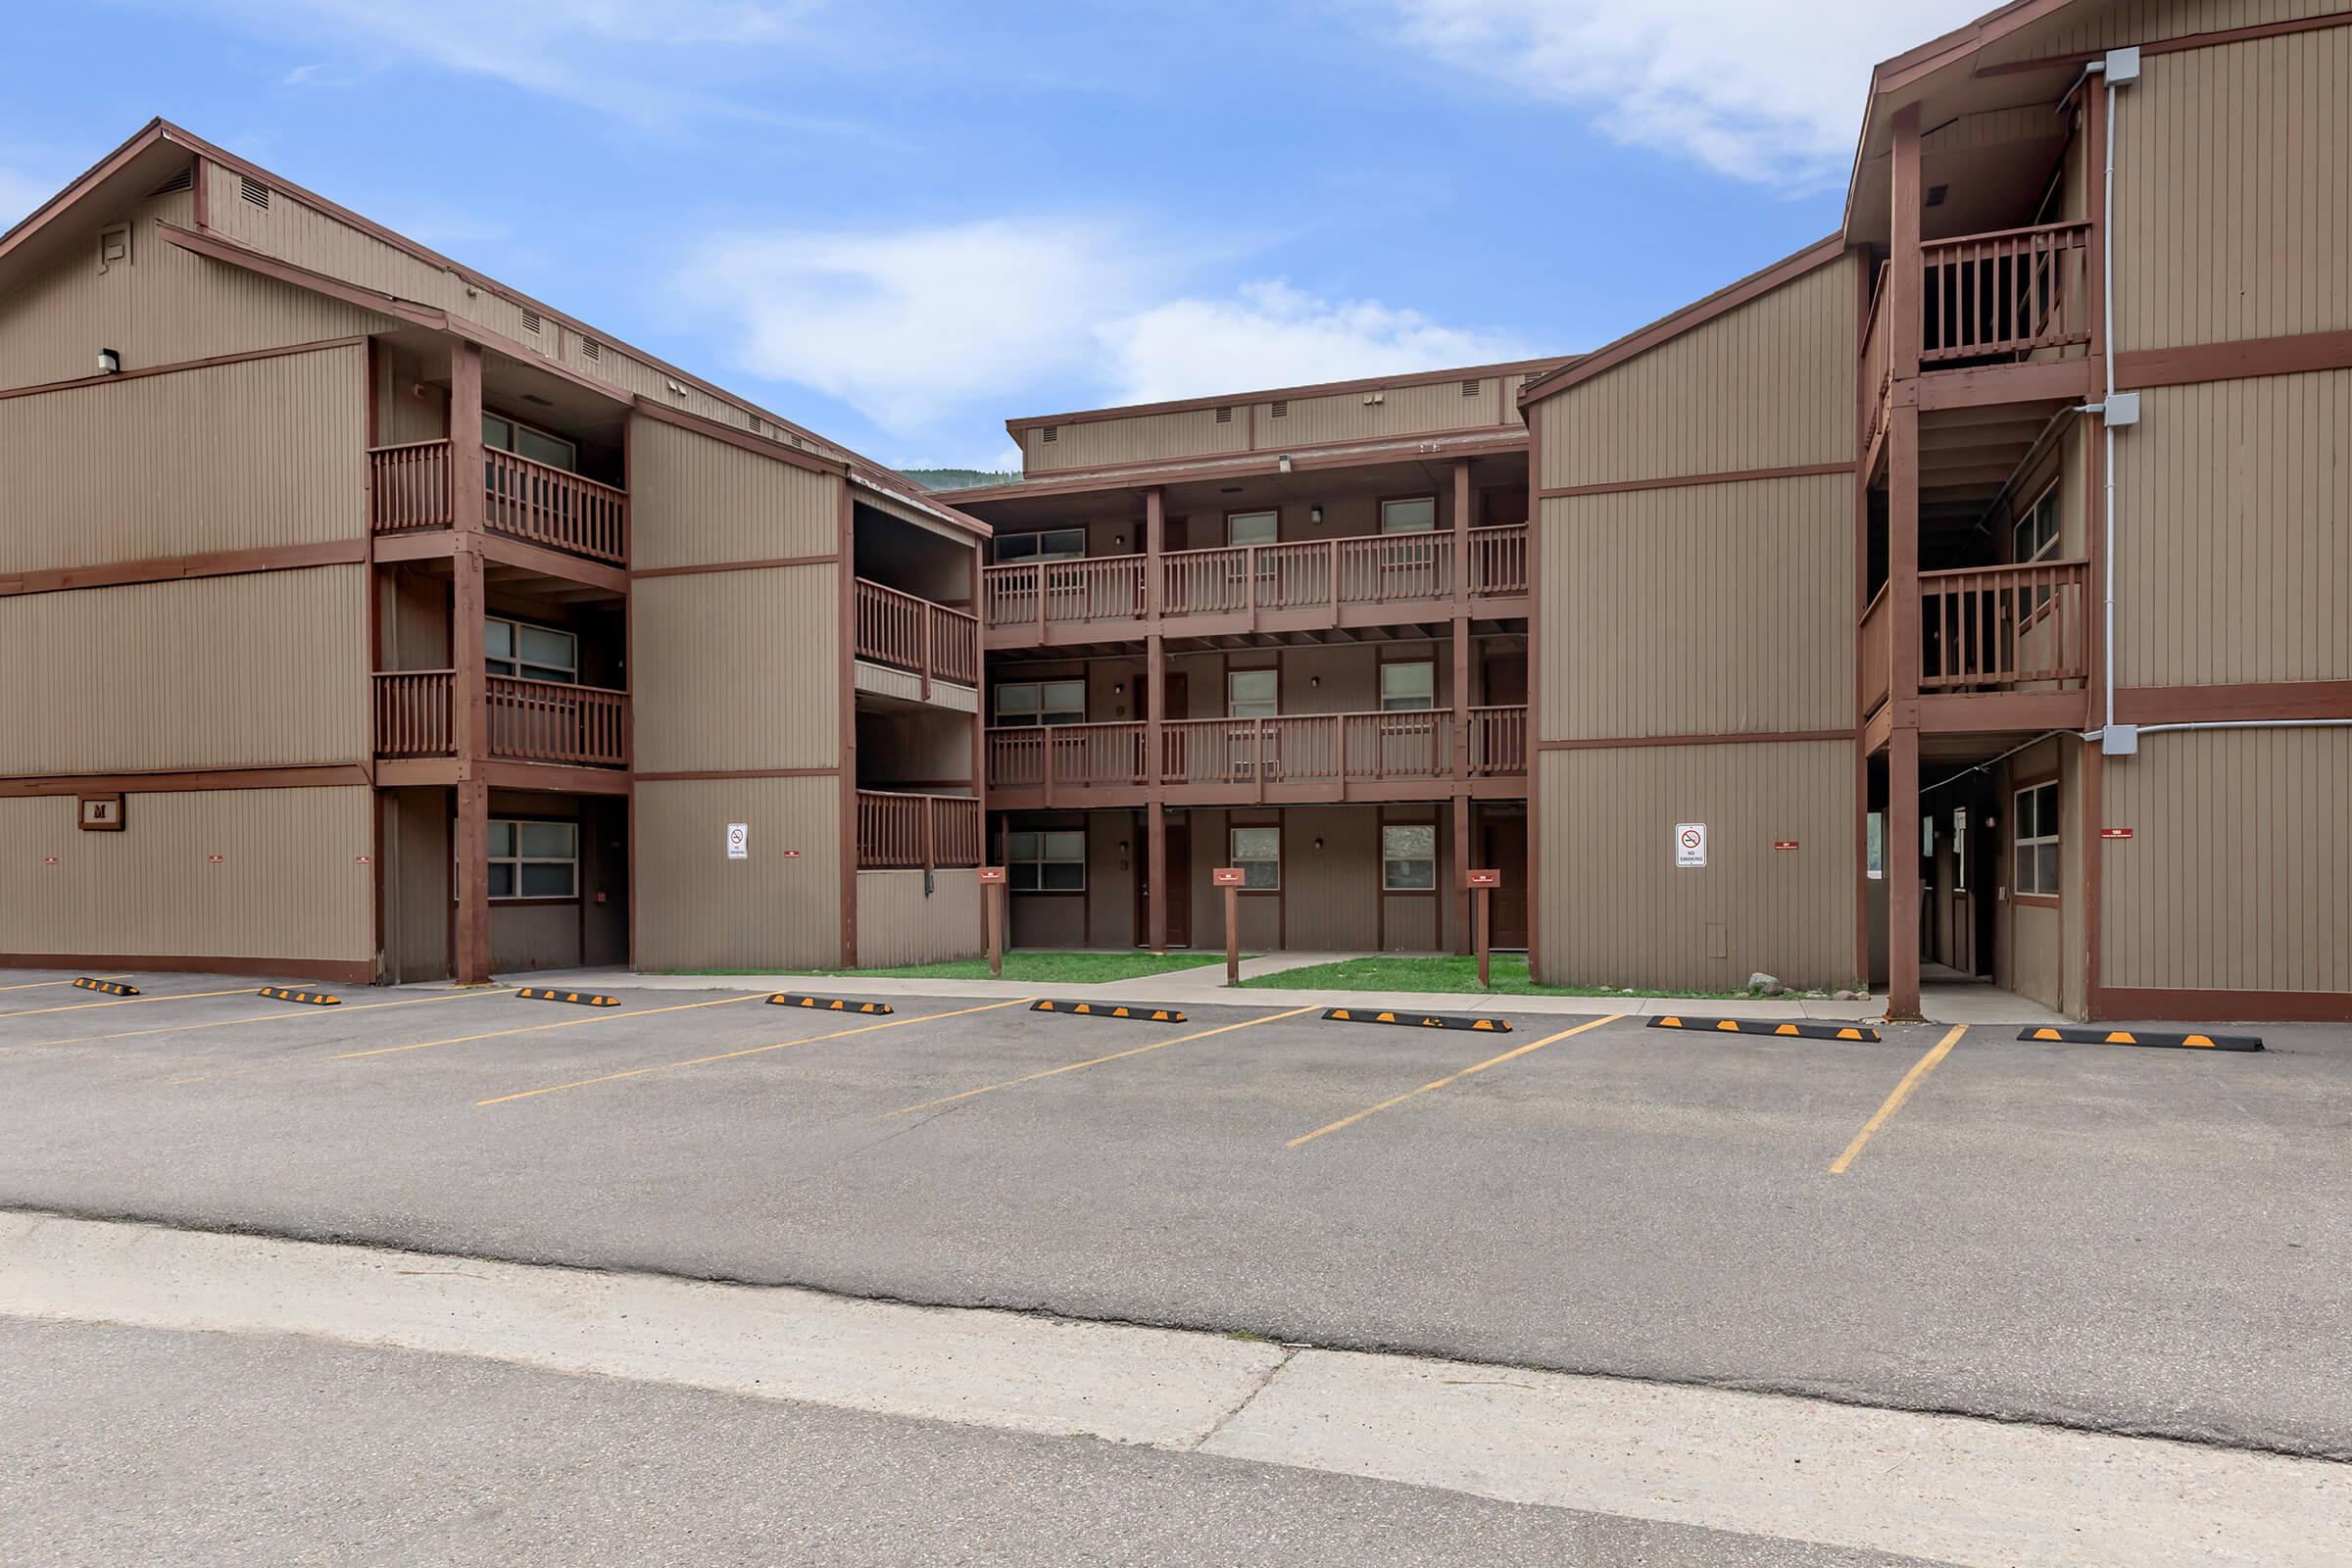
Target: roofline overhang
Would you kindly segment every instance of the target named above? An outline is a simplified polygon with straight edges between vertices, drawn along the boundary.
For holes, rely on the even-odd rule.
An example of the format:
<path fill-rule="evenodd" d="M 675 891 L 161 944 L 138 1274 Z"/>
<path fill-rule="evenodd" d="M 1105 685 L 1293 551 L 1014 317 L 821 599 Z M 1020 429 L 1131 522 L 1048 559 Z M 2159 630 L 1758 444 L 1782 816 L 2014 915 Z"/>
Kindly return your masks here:
<path fill-rule="evenodd" d="M 1182 399 L 1007 418 L 1004 427 L 1014 437 L 1029 428 L 1189 412 L 1276 400 L 1287 400 L 1423 385 L 1432 385 L 1468 378 L 1546 371 L 1574 359 L 1574 355 L 1554 355 L 1525 360 L 1442 368 L 1346 380 L 1241 391 Z"/>

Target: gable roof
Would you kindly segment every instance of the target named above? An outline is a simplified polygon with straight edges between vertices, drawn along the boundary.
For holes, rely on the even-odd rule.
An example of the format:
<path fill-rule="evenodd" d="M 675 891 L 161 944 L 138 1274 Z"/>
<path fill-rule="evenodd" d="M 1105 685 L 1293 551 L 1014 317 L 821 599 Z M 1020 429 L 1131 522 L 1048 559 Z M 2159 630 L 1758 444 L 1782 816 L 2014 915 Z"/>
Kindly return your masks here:
<path fill-rule="evenodd" d="M 0 283 L 16 269 L 32 264 L 71 235 L 71 217 L 87 202 L 102 211 L 150 193 L 157 181 L 191 157 L 231 170 L 427 265 L 448 271 L 470 286 L 637 360 L 643 366 L 806 442 L 800 447 L 739 431 L 785 461 L 814 458 L 862 488 L 983 538 L 993 533 L 988 524 L 932 498 L 921 486 L 807 428 L 292 182 L 158 117 L 0 236 Z M 277 263 L 270 270 L 298 286 L 318 286 L 327 280 L 305 270 L 225 239 L 200 233 L 187 237 L 211 241 L 199 249 L 217 259 L 242 265 Z M 633 402 L 624 388 L 597 386 L 619 403 Z M 436 318 L 442 312 L 420 307 Z"/>

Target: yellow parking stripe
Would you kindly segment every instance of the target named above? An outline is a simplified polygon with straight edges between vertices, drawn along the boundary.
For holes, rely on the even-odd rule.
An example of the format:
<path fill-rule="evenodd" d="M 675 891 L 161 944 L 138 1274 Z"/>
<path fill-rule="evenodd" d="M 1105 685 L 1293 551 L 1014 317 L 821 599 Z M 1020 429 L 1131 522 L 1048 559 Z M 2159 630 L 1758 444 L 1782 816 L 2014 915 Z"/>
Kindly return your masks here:
<path fill-rule="evenodd" d="M 1314 1010 L 1312 1006 L 1304 1006 L 1241 1021 L 1009 1079 L 883 1113 L 884 1120 L 1058 1075 L 1277 1020 L 1294 1017 Z"/>
<path fill-rule="evenodd" d="M 38 982 L 14 983 L 0 986 L 0 992 L 59 986 L 74 986 L 76 982 L 73 978 Z M 127 980 L 132 977 L 128 974 L 111 974 L 91 978 L 118 981 Z"/>
<path fill-rule="evenodd" d="M 299 1008 L 238 1018 L 219 1019 L 90 1036 L 59 1037 L 47 1040 L 0 1045 L 0 1052 L 69 1044 L 103 1042 L 271 1021 L 282 1019 L 321 1016 L 316 1009 Z M 457 994 L 343 1007 L 338 1012 L 345 1013 L 454 1001 L 472 1000 L 477 996 L 507 994 L 502 992 Z"/>
<path fill-rule="evenodd" d="M 600 1010 L 585 1016 L 537 1025 L 527 1025 L 466 1036 L 345 1053 L 331 1058 L 336 1060 L 365 1058 L 516 1035 L 612 1022 L 626 1018 L 764 1000 L 762 994 L 753 994 L 617 1012 Z"/>
<path fill-rule="evenodd" d="M 65 1004 L 0 1013 L 0 1017 L 24 1016 L 60 1011 L 137 1004 L 166 1001 L 196 999 L 235 995 L 250 997 L 255 994 L 252 986 L 224 990 L 123 998 L 111 1001 Z"/>
<path fill-rule="evenodd" d="M 900 1017 L 885 1022 L 863 1025 L 799 1040 L 781 1042 L 674 1062 L 654 1065 L 483 1100 L 475 1102 L 478 1108 L 559 1092 L 676 1069 L 717 1062 L 886 1029 L 1024 1004 L 1032 999 L 1024 998 L 933 1014 Z M 763 996 L 743 1000 L 765 1000 Z"/>
<path fill-rule="evenodd" d="M 1621 1019 L 1624 1015 L 1613 1014 L 1597 1018 L 1517 1048 L 1393 1098 L 1288 1142 L 1284 1148 L 1295 1150 L 1334 1132 L 1340 1131 L 1423 1094 L 1442 1089 L 1466 1078 L 1557 1042 Z"/>
<path fill-rule="evenodd" d="M 1901 1106 L 1916 1087 L 1944 1057 L 1966 1032 L 1967 1025 L 1955 1025 L 1910 1070 L 1830 1168 L 1830 1174 L 1843 1174 L 1871 1138 Z"/>

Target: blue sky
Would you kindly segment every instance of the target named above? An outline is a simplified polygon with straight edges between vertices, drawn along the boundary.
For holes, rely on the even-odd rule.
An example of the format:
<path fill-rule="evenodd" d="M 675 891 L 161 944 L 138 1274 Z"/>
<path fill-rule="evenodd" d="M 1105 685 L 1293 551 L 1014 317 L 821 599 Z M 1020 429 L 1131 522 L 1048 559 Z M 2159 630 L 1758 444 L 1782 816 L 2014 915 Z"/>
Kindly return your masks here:
<path fill-rule="evenodd" d="M 1788 0 L 1768 9 L 1735 0 L 1204 0 L 1195 4 L 907 0 L 106 0 L 16 10 L 0 74 L 0 224 L 16 219 L 156 114 L 888 464 L 1012 466 L 1004 416 L 1581 349 L 1606 340 L 1836 228 L 1869 65 L 1969 18 L 1984 2 Z"/>

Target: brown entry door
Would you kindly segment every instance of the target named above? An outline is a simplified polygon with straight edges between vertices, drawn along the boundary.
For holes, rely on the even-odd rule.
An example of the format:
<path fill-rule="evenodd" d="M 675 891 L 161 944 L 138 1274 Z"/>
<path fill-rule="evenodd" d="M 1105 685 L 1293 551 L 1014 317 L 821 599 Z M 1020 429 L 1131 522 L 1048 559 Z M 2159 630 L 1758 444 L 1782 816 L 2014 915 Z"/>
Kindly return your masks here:
<path fill-rule="evenodd" d="M 1501 885 L 1490 895 L 1490 947 L 1499 949 L 1525 949 L 1528 945 L 1527 819 L 1523 815 L 1488 818 L 1481 831 L 1481 868 L 1500 869 Z"/>
<path fill-rule="evenodd" d="M 1166 863 L 1168 886 L 1166 906 L 1167 940 L 1172 947 L 1192 946 L 1191 915 L 1192 871 L 1189 816 L 1171 813 L 1165 817 Z M 1137 841 L 1145 850 L 1136 862 L 1136 945 L 1150 945 L 1150 858 L 1148 846 L 1148 813 L 1137 813 Z"/>

